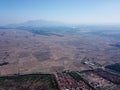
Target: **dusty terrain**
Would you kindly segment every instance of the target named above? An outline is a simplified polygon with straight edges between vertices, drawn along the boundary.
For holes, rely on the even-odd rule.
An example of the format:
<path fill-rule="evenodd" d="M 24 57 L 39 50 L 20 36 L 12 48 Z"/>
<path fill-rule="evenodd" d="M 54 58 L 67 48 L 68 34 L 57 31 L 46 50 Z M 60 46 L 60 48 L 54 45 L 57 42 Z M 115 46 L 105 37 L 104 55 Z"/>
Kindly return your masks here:
<path fill-rule="evenodd" d="M 15 29 L 0 29 L 0 75 L 7 75 L 16 74 L 21 73 L 19 74 L 32 73 L 41 72 L 45 73 L 49 73 L 57 71 L 70 70 L 78 70 L 78 71 L 82 70 L 91 69 L 87 66 L 82 64 L 81 62 L 85 57 L 89 59 L 89 60 L 93 60 L 98 63 L 104 66 L 108 64 L 119 62 L 120 54 L 120 49 L 114 45 L 119 42 L 120 42 L 118 38 L 111 37 L 97 34 L 91 34 L 86 32 L 80 31 L 79 30 L 77 34 L 75 33 L 67 34 L 61 33 L 61 36 L 56 34 L 60 34 L 59 32 L 55 32 L 55 34 L 49 35 L 43 35 L 35 34 L 31 32 L 25 30 Z M 104 33 L 107 35 L 111 35 L 111 31 L 108 33 Z M 119 34 L 118 30 L 117 32 L 112 33 L 113 34 Z"/>

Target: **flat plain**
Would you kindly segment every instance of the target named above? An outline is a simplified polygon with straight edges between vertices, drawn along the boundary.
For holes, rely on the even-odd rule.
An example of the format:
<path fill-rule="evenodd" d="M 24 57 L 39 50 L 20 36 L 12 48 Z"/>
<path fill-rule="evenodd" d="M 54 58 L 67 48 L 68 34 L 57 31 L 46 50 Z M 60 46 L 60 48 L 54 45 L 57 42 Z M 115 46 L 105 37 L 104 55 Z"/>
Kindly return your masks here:
<path fill-rule="evenodd" d="M 111 64 L 119 62 L 120 56 L 120 42 L 119 38 L 120 32 L 119 30 L 104 30 L 106 31 L 94 30 L 90 29 L 84 30 L 80 28 L 72 28 L 72 30 L 66 30 L 66 29 L 62 31 L 58 30 L 44 31 L 35 32 L 31 30 L 15 29 L 0 29 L 0 75 L 2 76 L 7 75 L 20 74 L 39 73 L 39 72 L 46 73 L 53 73 L 57 71 L 71 70 L 75 71 L 79 71 L 91 69 L 90 67 L 83 64 L 82 61 L 86 60 L 89 61 L 93 61 L 96 63 L 100 64 L 101 66 L 105 66 Z"/>

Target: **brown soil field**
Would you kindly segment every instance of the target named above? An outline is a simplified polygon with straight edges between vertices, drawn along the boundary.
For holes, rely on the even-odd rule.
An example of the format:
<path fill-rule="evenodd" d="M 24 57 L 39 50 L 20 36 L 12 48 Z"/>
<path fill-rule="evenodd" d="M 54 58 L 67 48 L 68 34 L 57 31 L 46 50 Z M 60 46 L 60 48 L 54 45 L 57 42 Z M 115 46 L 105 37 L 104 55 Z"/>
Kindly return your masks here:
<path fill-rule="evenodd" d="M 119 42 L 117 39 L 110 37 L 102 36 L 95 34 L 69 34 L 64 34 L 63 32 L 62 36 L 56 35 L 52 35 L 48 36 L 44 35 L 36 35 L 32 33 L 25 30 L 13 29 L 0 29 L 0 74 L 1 76 L 5 75 L 18 74 L 18 73 L 25 74 L 41 72 L 46 73 L 54 73 L 55 71 L 72 70 L 78 70 L 78 71 L 90 69 L 88 66 L 82 64 L 81 61 L 82 60 L 86 57 L 90 60 L 94 59 L 95 62 L 100 64 L 104 66 L 108 64 L 116 63 L 119 62 L 120 54 L 120 49 L 110 45 Z M 7 62 L 7 64 L 3 63 Z M 112 33 L 107 33 L 110 34 Z"/>

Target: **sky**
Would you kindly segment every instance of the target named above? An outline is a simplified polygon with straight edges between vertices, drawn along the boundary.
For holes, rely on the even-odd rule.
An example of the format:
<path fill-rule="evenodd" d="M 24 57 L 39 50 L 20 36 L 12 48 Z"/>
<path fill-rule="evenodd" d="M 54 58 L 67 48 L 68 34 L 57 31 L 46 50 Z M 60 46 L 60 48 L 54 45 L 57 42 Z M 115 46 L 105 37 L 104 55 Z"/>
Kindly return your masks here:
<path fill-rule="evenodd" d="M 120 24 L 120 0 L 0 0 L 0 25 L 8 24 L 13 23 L 19 23 L 31 20 L 41 20 L 55 21 L 67 23 L 78 24 Z"/>

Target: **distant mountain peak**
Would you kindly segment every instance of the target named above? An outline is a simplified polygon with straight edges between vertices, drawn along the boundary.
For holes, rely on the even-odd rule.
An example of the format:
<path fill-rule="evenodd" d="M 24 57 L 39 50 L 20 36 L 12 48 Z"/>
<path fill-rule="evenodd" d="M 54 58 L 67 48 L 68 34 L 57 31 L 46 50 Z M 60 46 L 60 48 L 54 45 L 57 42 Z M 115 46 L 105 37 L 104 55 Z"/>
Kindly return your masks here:
<path fill-rule="evenodd" d="M 51 27 L 56 26 L 64 26 L 68 25 L 61 22 L 52 21 L 42 20 L 30 20 L 25 22 L 17 24 L 10 24 L 5 26 L 8 27 L 12 28 L 23 27 L 50 27 L 53 26 Z"/>

